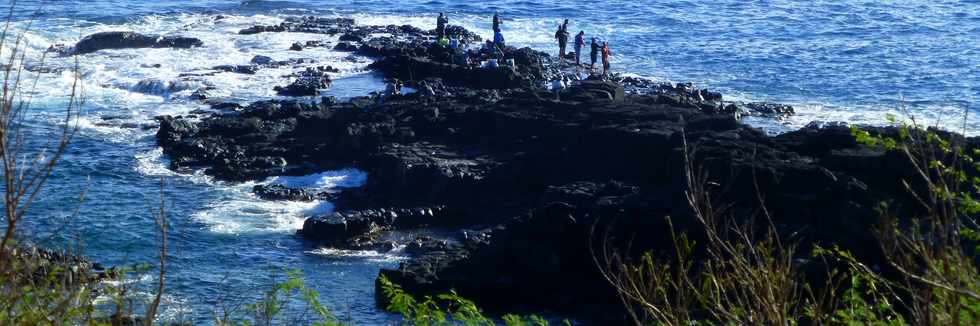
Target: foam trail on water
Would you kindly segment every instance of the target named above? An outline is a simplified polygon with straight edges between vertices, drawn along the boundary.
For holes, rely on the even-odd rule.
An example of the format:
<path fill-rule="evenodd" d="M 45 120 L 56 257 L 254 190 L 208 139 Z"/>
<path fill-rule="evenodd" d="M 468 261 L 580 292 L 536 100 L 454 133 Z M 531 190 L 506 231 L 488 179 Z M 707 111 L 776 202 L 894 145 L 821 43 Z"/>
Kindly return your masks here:
<path fill-rule="evenodd" d="M 233 185 L 215 182 L 214 186 L 222 190 L 204 209 L 194 214 L 192 218 L 206 225 L 212 232 L 228 234 L 257 233 L 280 233 L 293 232 L 301 227 L 306 217 L 331 213 L 335 207 L 330 203 L 325 201 L 302 202 L 261 200 L 251 193 L 253 186 L 261 184 L 279 184 L 291 187 L 309 188 L 318 191 L 337 191 L 343 188 L 359 187 L 366 181 L 367 173 L 354 169 L 346 169 L 337 171 L 329 171 L 303 176 L 285 176 L 273 177 L 261 183 L 251 182 Z"/>
<path fill-rule="evenodd" d="M 345 169 L 337 171 L 329 171 L 303 176 L 284 176 L 272 177 L 265 182 L 268 184 L 276 184 L 294 188 L 310 188 L 318 190 L 325 190 L 339 188 L 352 188 L 362 186 L 366 181 L 367 177 L 367 173 L 356 169 Z"/>
<path fill-rule="evenodd" d="M 350 250 L 330 248 L 319 248 L 314 250 L 306 251 L 307 254 L 328 257 L 336 259 L 355 259 L 381 263 L 391 263 L 403 261 L 408 257 L 401 254 L 406 246 L 402 245 L 388 252 L 384 253 L 372 250 Z"/>
<path fill-rule="evenodd" d="M 252 196 L 249 192 L 253 184 L 245 184 L 249 187 L 235 187 L 231 189 L 223 189 L 217 197 L 201 211 L 193 214 L 191 218 L 206 225 L 211 232 L 227 234 L 284 233 L 289 233 L 301 228 L 307 214 L 328 212 L 332 210 L 332 204 L 317 201 L 307 202 L 265 201 Z"/>

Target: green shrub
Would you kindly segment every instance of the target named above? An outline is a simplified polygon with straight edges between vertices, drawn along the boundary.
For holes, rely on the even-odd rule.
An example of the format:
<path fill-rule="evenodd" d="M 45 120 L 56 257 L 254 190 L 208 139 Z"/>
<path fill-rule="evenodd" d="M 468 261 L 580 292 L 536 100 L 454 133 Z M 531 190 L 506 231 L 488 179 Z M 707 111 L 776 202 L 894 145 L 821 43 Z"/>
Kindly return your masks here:
<path fill-rule="evenodd" d="M 387 310 L 401 315 L 405 324 L 420 326 L 462 325 L 472 326 L 483 325 L 493 326 L 497 323 L 492 319 L 484 315 L 474 302 L 460 296 L 454 291 L 434 296 L 424 296 L 421 300 L 408 293 L 399 285 L 392 282 L 383 275 L 379 275 L 379 281 L 384 295 L 389 303 Z M 510 326 L 547 326 L 551 323 L 538 315 L 522 316 L 507 314 L 502 317 L 503 324 Z M 570 325 L 570 321 L 564 319 L 563 324 Z"/>
<path fill-rule="evenodd" d="M 970 148 L 963 137 L 918 127 L 912 119 L 910 123 L 897 123 L 892 137 L 852 127 L 852 135 L 859 144 L 903 155 L 914 169 L 915 180 L 901 180 L 914 201 L 910 205 L 923 212 L 921 216 L 893 217 L 884 202 L 879 210 L 881 221 L 873 231 L 891 270 L 897 271 L 898 277 L 888 277 L 868 267 L 845 250 L 815 248 L 811 258 L 824 260 L 826 266 L 846 266 L 826 271 L 824 284 L 811 284 L 794 265 L 796 244 L 783 242 L 777 234 L 761 196 L 757 195 L 767 230 L 760 237 L 752 231 L 758 228 L 750 222 L 741 225 L 730 222 L 738 219 L 720 214 L 715 210 L 707 186 L 708 180 L 691 161 L 686 139 L 684 143 L 688 202 L 706 236 L 706 244 L 695 244 L 683 233 L 677 233 L 668 219 L 674 250 L 668 257 L 658 257 L 648 252 L 636 262 L 605 244 L 594 256 L 605 277 L 620 295 L 634 322 L 639 325 L 747 324 L 938 325 L 974 325 L 980 323 L 980 276 L 976 264 L 980 238 L 975 217 L 980 211 L 977 194 L 980 190 L 980 149 Z M 707 258 L 697 262 L 692 253 L 698 250 L 707 252 Z"/>

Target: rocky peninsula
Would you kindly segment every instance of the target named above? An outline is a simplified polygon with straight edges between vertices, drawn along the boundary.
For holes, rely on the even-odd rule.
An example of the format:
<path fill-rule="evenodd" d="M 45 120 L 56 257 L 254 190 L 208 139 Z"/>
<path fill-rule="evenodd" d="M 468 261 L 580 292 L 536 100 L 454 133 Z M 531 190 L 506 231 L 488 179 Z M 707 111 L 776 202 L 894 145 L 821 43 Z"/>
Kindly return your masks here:
<path fill-rule="evenodd" d="M 294 44 L 287 52 L 326 46 L 375 58 L 372 69 L 419 91 L 402 95 L 357 97 L 346 101 L 315 97 L 267 100 L 247 104 L 215 102 L 202 90 L 199 99 L 212 105 L 215 112 L 195 117 L 161 116 L 157 140 L 175 170 L 202 168 L 215 178 L 231 181 L 260 180 L 270 176 L 299 175 L 352 167 L 365 171 L 369 178 L 363 187 L 332 194 L 277 186 L 257 186 L 256 195 L 269 200 L 329 200 L 337 206 L 332 214 L 309 217 L 297 234 L 316 244 L 340 248 L 384 251 L 402 248 L 414 257 L 394 269 L 383 269 L 380 273 L 414 293 L 440 293 L 452 289 L 492 311 L 551 312 L 603 323 L 624 320 L 620 299 L 599 272 L 591 245 L 603 241 L 634 253 L 671 249 L 666 217 L 670 216 L 677 228 L 696 230 L 686 198 L 685 156 L 709 177 L 714 200 L 729 205 L 732 218 L 756 216 L 763 202 L 779 231 L 800 240 L 804 247 L 817 243 L 836 244 L 872 261 L 878 256 L 870 230 L 879 201 L 908 197 L 899 180 L 913 172 L 903 157 L 856 144 L 847 125 L 815 125 L 774 137 L 739 121 L 745 115 L 778 118 L 792 113 L 792 107 L 771 103 L 740 103 L 725 101 L 722 94 L 685 85 L 622 77 L 576 81 L 557 96 L 543 87 L 563 70 L 550 55 L 527 48 L 507 48 L 503 62 L 515 63 L 487 69 L 460 63 L 457 52 L 433 43 L 434 32 L 410 26 L 362 26 L 349 19 L 301 17 L 273 26 L 255 26 L 240 33 L 306 32 L 342 36 L 336 45 L 315 41 Z M 280 95 L 311 95 L 330 78 L 316 71 L 299 76 Z M 257 58 L 249 65 L 218 68 L 248 74 L 269 65 L 289 64 Z M 451 25 L 449 33 L 460 35 L 471 46 L 481 41 L 474 33 Z M 444 236 L 390 237 L 394 234 L 410 234 L 415 230 L 440 230 Z M 812 264 L 802 256 L 800 265 Z M 87 43 L 84 51 L 98 47 Z"/>

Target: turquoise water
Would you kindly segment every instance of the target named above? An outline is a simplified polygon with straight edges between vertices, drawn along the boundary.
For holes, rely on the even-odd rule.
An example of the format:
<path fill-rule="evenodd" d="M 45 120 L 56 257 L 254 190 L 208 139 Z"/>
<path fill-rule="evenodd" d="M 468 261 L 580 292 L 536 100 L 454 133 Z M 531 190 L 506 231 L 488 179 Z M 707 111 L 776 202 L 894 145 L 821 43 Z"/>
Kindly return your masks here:
<path fill-rule="evenodd" d="M 380 87 L 376 78 L 363 71 L 370 60 L 324 49 L 288 52 L 289 44 L 330 37 L 300 34 L 236 35 L 237 30 L 257 24 L 276 24 L 289 15 L 351 16 L 363 24 L 407 24 L 434 27 L 435 12 L 448 12 L 451 21 L 490 37 L 490 15 L 499 9 L 507 42 L 557 53 L 551 37 L 559 19 L 570 18 L 570 29 L 610 41 L 615 70 L 657 79 L 687 82 L 722 91 L 728 98 L 794 103 L 799 114 L 783 122 L 759 121 L 759 125 L 775 132 L 796 128 L 815 120 L 883 124 L 887 113 L 908 112 L 926 123 L 961 129 L 964 111 L 969 134 L 977 134 L 980 90 L 980 1 L 963 1 L 573 1 L 542 3 L 530 1 L 461 2 L 439 1 L 191 1 L 96 1 L 22 1 L 14 14 L 15 28 L 23 28 L 38 5 L 44 5 L 25 37 L 30 55 L 38 55 L 51 44 L 70 44 L 91 33 L 110 30 L 131 30 L 145 33 L 194 36 L 204 40 L 204 48 L 187 50 L 153 49 L 101 51 L 80 57 L 86 103 L 79 134 L 35 209 L 25 232 L 43 235 L 57 230 L 76 206 L 81 209 L 68 228 L 55 235 L 55 244 L 79 239 L 87 254 L 109 265 L 155 261 L 154 224 L 151 213 L 163 177 L 172 227 L 171 271 L 165 312 L 169 318 L 187 318 L 206 323 L 214 306 L 240 293 L 257 293 L 276 269 L 298 268 L 321 293 L 331 309 L 367 324 L 383 323 L 392 317 L 375 308 L 373 282 L 379 266 L 394 266 L 402 258 L 396 253 L 353 252 L 313 247 L 293 235 L 305 216 L 333 209 L 329 203 L 281 203 L 258 200 L 249 193 L 253 185 L 216 182 L 196 171 L 172 172 L 154 144 L 154 115 L 188 113 L 206 107 L 186 97 L 200 86 L 214 86 L 219 96 L 243 102 L 274 97 L 273 86 L 283 84 L 290 69 L 267 69 L 254 76 L 223 74 L 179 82 L 179 74 L 223 64 L 245 64 L 258 53 L 278 59 L 313 58 L 342 69 L 331 92 L 341 98 L 363 94 Z M 35 124 L 41 134 L 56 126 L 71 76 L 67 73 L 45 73 L 37 86 Z M 295 178 L 262 181 L 311 184 L 326 188 L 354 187 L 368 177 L 353 169 Z M 45 63 L 52 67 L 69 67 L 70 60 L 54 58 Z M 154 281 L 148 276 L 136 280 L 142 285 Z M 228 18 L 215 22 L 218 13 Z"/>

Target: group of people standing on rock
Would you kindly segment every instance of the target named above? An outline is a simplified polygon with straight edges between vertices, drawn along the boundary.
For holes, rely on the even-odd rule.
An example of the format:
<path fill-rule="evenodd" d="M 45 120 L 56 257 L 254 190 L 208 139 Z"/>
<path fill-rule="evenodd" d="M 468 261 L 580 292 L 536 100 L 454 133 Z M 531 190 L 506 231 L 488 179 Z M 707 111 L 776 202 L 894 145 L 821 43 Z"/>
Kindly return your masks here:
<path fill-rule="evenodd" d="M 501 20 L 499 13 L 495 13 L 493 17 L 493 28 L 494 34 L 492 40 L 487 40 L 482 48 L 479 52 L 475 53 L 469 50 L 461 49 L 463 41 L 461 40 L 459 35 L 449 35 L 447 30 L 449 21 L 448 17 L 443 13 L 439 13 L 436 23 L 437 44 L 456 50 L 464 50 L 459 59 L 459 63 L 471 64 L 470 59 L 482 57 L 487 57 L 494 59 L 503 60 L 506 45 L 505 40 L 500 28 Z"/>
<path fill-rule="evenodd" d="M 610 69 L 610 60 L 611 52 L 607 41 L 601 43 L 594 37 L 591 38 L 590 65 L 590 71 L 595 71 L 595 65 L 601 53 L 603 76 L 607 75 Z M 559 46 L 559 54 L 560 62 L 564 63 L 567 57 L 566 50 L 570 34 L 568 30 L 569 19 L 565 19 L 558 27 L 555 36 Z M 574 37 L 575 63 L 576 67 L 581 65 L 581 54 L 585 44 L 585 32 L 581 31 Z"/>
<path fill-rule="evenodd" d="M 601 58 L 603 76 L 607 76 L 611 68 L 610 61 L 611 52 L 608 41 L 600 42 L 596 37 L 592 37 L 590 45 L 590 59 L 589 70 L 595 73 L 597 61 Z M 502 59 L 505 54 L 506 44 L 501 29 L 502 20 L 498 12 L 495 12 L 492 19 L 493 39 L 486 41 L 483 52 L 489 53 L 491 57 L 498 57 Z M 447 34 L 448 17 L 443 13 L 439 13 L 436 23 L 436 31 L 438 35 L 438 44 L 456 49 L 461 45 L 457 35 L 450 39 Z M 558 27 L 555 36 L 559 46 L 559 52 L 560 64 L 564 64 L 567 57 L 566 49 L 571 35 L 568 30 L 569 20 L 565 19 Z M 581 57 L 586 44 L 585 31 L 579 31 L 573 39 L 575 67 L 582 67 Z"/>

